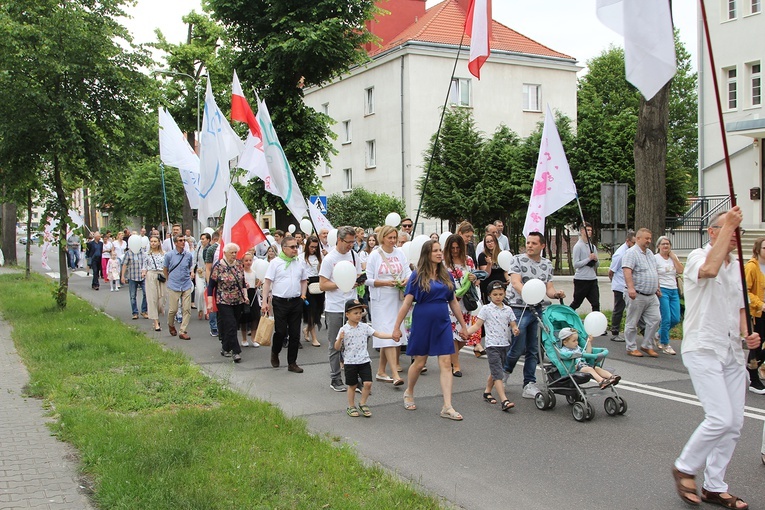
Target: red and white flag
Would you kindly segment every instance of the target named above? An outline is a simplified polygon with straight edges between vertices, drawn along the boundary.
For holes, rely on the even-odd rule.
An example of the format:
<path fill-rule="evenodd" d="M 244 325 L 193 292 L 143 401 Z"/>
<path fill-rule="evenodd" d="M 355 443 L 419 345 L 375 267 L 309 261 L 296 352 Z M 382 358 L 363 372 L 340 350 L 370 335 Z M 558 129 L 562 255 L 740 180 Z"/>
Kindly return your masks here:
<path fill-rule="evenodd" d="M 523 231 L 525 237 L 531 232 L 537 232 L 544 233 L 546 217 L 564 206 L 577 197 L 577 193 L 558 131 L 555 124 L 554 118 L 548 105 L 547 107 L 540 148 L 531 196 Z"/>
<path fill-rule="evenodd" d="M 676 60 L 670 4 L 667 0 L 597 0 L 597 16 L 603 24 L 624 37 L 625 43 L 625 57 L 626 79 L 641 91 L 646 100 L 650 100 L 676 73 Z"/>
<path fill-rule="evenodd" d="M 268 175 L 268 170 L 263 143 L 263 138 L 261 129 L 252 110 L 243 93 L 236 71 L 234 70 L 232 88 L 232 100 L 231 119 L 237 121 L 247 123 L 249 129 L 247 138 L 245 142 L 245 148 L 238 162 L 238 167 L 247 171 L 247 178 L 249 179 L 257 177 L 265 181 Z"/>
<path fill-rule="evenodd" d="M 470 54 L 468 66 L 469 72 L 480 80 L 480 69 L 490 54 L 491 25 L 492 21 L 491 6 L 491 0 L 471 0 L 470 6 L 467 15 L 465 27 L 465 34 L 469 36 L 471 40 L 470 45 Z"/>
<path fill-rule="evenodd" d="M 226 243 L 236 243 L 241 248 L 237 254 L 237 259 L 241 259 L 249 249 L 266 240 L 266 237 L 254 218 L 245 205 L 233 186 L 230 186 L 227 194 L 228 198 L 220 246 L 221 254 Z"/>

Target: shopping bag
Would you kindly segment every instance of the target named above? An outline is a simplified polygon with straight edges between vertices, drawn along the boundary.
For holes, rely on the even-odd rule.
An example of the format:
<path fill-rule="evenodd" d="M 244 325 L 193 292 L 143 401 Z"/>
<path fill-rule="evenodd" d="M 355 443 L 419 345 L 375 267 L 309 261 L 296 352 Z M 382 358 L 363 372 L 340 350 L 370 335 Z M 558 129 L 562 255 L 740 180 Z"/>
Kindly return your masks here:
<path fill-rule="evenodd" d="M 274 318 L 267 316 L 261 316 L 254 338 L 257 343 L 262 346 L 270 346 L 272 337 L 274 330 Z"/>

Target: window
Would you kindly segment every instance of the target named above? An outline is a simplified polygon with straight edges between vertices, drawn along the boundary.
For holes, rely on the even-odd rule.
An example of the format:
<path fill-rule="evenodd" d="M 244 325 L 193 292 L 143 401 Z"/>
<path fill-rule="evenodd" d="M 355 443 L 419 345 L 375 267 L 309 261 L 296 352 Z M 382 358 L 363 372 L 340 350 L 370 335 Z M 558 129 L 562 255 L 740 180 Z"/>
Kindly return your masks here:
<path fill-rule="evenodd" d="M 370 115 L 375 113 L 374 98 L 374 86 L 369 88 L 365 89 L 365 100 L 364 111 L 365 115 Z"/>
<path fill-rule="evenodd" d="M 731 20 L 736 19 L 736 0 L 725 0 L 725 5 L 726 13 L 723 19 L 727 20 Z"/>
<path fill-rule="evenodd" d="M 469 107 L 470 105 L 470 79 L 454 78 L 452 81 L 449 94 L 449 102 L 453 105 Z"/>
<path fill-rule="evenodd" d="M 323 103 L 321 106 L 321 110 L 323 114 L 328 115 L 329 115 L 329 103 Z"/>
<path fill-rule="evenodd" d="M 751 0 L 751 4 L 750 6 L 751 10 L 751 14 L 757 14 L 761 12 L 761 0 Z"/>
<path fill-rule="evenodd" d="M 751 106 L 757 106 L 761 105 L 761 64 L 757 62 L 749 65 L 749 69 L 751 88 Z"/>
<path fill-rule="evenodd" d="M 352 170 L 351 168 L 347 168 L 343 170 L 343 171 L 345 182 L 344 192 L 345 191 L 351 191 L 352 189 Z"/>
<path fill-rule="evenodd" d="M 533 84 L 523 84 L 523 110 L 528 111 L 541 111 L 540 101 L 541 97 L 541 85 Z"/>
<path fill-rule="evenodd" d="M 376 168 L 376 140 L 370 140 L 366 142 L 366 168 Z"/>
<path fill-rule="evenodd" d="M 327 176 L 331 175 L 331 171 L 330 167 L 327 162 L 323 159 L 321 159 L 320 162 L 320 166 L 322 170 L 322 176 Z"/>
<path fill-rule="evenodd" d="M 729 68 L 724 71 L 727 78 L 727 104 L 728 110 L 735 110 L 737 107 L 737 72 L 735 67 L 733 68 Z"/>
<path fill-rule="evenodd" d="M 352 133 L 351 128 L 351 121 L 347 120 L 342 122 L 342 143 L 345 144 L 351 143 L 351 137 Z"/>

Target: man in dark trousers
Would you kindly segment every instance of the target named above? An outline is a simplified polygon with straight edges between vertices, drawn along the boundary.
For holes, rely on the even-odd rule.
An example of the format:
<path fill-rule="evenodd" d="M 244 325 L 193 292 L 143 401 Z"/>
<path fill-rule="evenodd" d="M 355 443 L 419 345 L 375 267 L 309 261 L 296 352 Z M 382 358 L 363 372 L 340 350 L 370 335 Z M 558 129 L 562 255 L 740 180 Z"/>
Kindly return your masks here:
<path fill-rule="evenodd" d="M 99 290 L 100 286 L 101 268 L 101 262 L 103 251 L 103 241 L 102 243 L 100 232 L 95 232 L 92 240 L 87 242 L 86 249 L 86 256 L 90 262 L 90 266 L 93 272 L 92 283 L 92 290 Z"/>

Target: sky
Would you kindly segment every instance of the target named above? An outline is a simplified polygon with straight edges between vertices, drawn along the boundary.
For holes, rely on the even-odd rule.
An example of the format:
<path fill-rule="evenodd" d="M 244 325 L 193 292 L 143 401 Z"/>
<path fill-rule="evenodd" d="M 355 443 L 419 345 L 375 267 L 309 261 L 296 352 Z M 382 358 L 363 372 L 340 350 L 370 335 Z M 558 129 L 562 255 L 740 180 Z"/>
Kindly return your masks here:
<path fill-rule="evenodd" d="M 600 23 L 596 16 L 595 7 L 596 0 L 493 0 L 493 18 L 520 33 L 548 47 L 576 58 L 583 67 L 589 59 L 597 56 L 611 45 L 623 46 L 622 38 Z M 127 10 L 133 18 L 124 22 L 139 43 L 155 42 L 154 28 L 160 28 L 171 43 L 185 42 L 186 30 L 180 18 L 194 9 L 201 13 L 201 2 L 197 0 L 138 0 L 136 5 Z M 680 31 L 681 39 L 695 60 L 697 35 L 697 0 L 673 0 L 673 17 L 675 25 Z M 427 0 L 428 7 L 438 4 L 440 0 Z M 694 60 L 693 67 L 698 68 Z"/>

